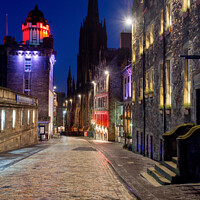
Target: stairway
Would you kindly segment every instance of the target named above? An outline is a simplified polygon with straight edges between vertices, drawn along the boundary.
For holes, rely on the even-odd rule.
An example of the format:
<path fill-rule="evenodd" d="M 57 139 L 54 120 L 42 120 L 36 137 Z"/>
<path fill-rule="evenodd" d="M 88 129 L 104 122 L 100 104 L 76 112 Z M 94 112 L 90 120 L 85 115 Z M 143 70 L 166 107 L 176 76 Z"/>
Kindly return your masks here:
<path fill-rule="evenodd" d="M 178 183 L 179 179 L 179 171 L 177 167 L 177 157 L 173 157 L 171 161 L 166 161 L 162 162 L 162 164 L 159 163 L 154 166 L 156 167 L 148 168 L 146 172 L 141 173 L 141 176 L 145 178 L 148 181 L 155 186 L 167 185 L 171 184 Z"/>

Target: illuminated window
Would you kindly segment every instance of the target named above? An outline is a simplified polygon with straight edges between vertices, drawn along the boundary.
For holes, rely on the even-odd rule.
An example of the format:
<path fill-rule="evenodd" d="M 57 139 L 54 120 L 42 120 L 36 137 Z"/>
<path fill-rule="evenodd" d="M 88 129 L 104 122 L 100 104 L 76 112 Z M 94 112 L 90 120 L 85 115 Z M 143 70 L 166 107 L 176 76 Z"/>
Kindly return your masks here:
<path fill-rule="evenodd" d="M 12 127 L 15 128 L 16 124 L 16 110 L 13 110 L 13 116 L 12 123 Z"/>
<path fill-rule="evenodd" d="M 188 9 L 190 8 L 190 0 L 183 0 L 183 10 L 184 12 Z"/>
<path fill-rule="evenodd" d="M 167 4 L 166 11 L 166 24 L 167 26 L 166 25 L 167 28 L 171 27 L 172 23 L 172 6 L 171 1 Z"/>
<path fill-rule="evenodd" d="M 24 111 L 21 111 L 21 125 L 23 125 L 23 119 Z"/>
<path fill-rule="evenodd" d="M 151 93 L 153 90 L 153 85 L 154 79 L 153 78 L 154 70 L 152 68 L 150 71 L 150 86 L 149 84 L 150 88 L 149 89 Z"/>
<path fill-rule="evenodd" d="M 135 83 L 134 81 L 132 85 L 133 89 L 131 90 L 133 90 L 132 95 L 132 100 L 135 101 Z"/>
<path fill-rule="evenodd" d="M 146 36 L 146 49 L 150 48 L 149 47 L 149 29 L 147 29 Z"/>
<path fill-rule="evenodd" d="M 35 122 L 35 110 L 33 110 L 33 125 Z"/>
<path fill-rule="evenodd" d="M 133 46 L 132 51 L 132 62 L 135 62 L 136 58 L 136 55 L 135 46 Z"/>
<path fill-rule="evenodd" d="M 28 110 L 27 113 L 27 123 L 29 126 L 30 122 L 30 110 Z"/>
<path fill-rule="evenodd" d="M 25 58 L 25 72 L 30 72 L 31 70 L 31 58 Z"/>
<path fill-rule="evenodd" d="M 149 90 L 149 72 L 146 72 L 146 92 L 150 91 Z"/>
<path fill-rule="evenodd" d="M 166 104 L 167 106 L 171 106 L 171 83 L 172 85 L 171 78 L 171 62 L 172 61 L 168 60 L 166 62 Z"/>
<path fill-rule="evenodd" d="M 143 99 L 143 78 L 140 78 L 140 99 Z"/>
<path fill-rule="evenodd" d="M 150 31 L 150 45 L 152 45 L 154 40 L 153 35 L 153 24 L 151 24 Z"/>
<path fill-rule="evenodd" d="M 160 20 L 160 35 L 162 35 L 164 31 L 164 25 L 163 14 L 163 10 L 161 11 Z"/>
<path fill-rule="evenodd" d="M 6 114 L 5 110 L 2 110 L 1 113 L 1 130 L 5 130 L 5 126 Z"/>
<path fill-rule="evenodd" d="M 190 107 L 191 101 L 191 60 L 189 59 L 185 59 L 185 63 L 184 76 L 184 106 Z M 186 47 L 185 51 L 185 55 L 190 55 L 191 53 L 191 52 L 188 47 L 187 49 Z"/>
<path fill-rule="evenodd" d="M 139 52 L 141 56 L 143 53 L 143 37 L 141 35 L 140 39 L 140 43 L 139 46 L 140 44 Z"/>
<path fill-rule="evenodd" d="M 160 105 L 162 108 L 164 104 L 163 91 L 163 64 L 160 64 Z"/>

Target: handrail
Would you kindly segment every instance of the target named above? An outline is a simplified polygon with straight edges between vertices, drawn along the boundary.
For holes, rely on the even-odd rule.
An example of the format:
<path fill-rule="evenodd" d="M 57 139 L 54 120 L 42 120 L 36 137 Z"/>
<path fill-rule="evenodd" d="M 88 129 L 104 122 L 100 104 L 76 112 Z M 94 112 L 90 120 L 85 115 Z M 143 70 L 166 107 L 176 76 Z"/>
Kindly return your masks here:
<path fill-rule="evenodd" d="M 177 139 L 182 140 L 180 139 L 184 140 L 187 139 L 193 135 L 196 130 L 200 130 L 200 125 L 196 125 L 198 126 L 195 126 L 189 130 L 186 134 L 178 137 Z"/>
<path fill-rule="evenodd" d="M 182 124 L 178 126 L 171 131 L 163 134 L 163 136 L 168 136 L 172 135 L 180 128 L 187 126 L 194 126 L 194 123 L 188 123 L 186 124 Z"/>

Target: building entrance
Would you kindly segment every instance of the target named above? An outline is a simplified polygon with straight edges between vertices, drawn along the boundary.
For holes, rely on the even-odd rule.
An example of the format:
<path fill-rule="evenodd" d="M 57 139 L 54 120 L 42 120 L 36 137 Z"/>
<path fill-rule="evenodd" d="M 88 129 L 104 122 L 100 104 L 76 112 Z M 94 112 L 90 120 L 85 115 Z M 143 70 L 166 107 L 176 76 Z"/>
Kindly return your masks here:
<path fill-rule="evenodd" d="M 197 125 L 200 125 L 200 89 L 197 89 L 196 92 L 196 111 Z"/>

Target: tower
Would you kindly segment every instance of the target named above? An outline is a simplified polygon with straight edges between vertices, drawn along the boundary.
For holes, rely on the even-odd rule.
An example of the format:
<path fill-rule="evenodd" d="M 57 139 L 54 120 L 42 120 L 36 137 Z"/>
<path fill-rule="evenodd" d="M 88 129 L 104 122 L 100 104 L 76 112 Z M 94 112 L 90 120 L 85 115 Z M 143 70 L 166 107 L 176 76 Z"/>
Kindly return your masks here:
<path fill-rule="evenodd" d="M 26 44 L 26 43 L 32 45 L 39 45 L 43 42 L 43 38 L 48 37 L 49 37 L 50 33 L 50 29 L 46 19 L 44 17 L 43 13 L 39 10 L 37 4 L 34 9 L 35 10 L 30 11 L 27 18 L 24 20 L 27 21 L 23 24 L 22 25 L 23 39 L 23 43 Z"/>
<path fill-rule="evenodd" d="M 70 66 L 69 65 L 69 69 L 67 81 L 67 98 L 70 98 L 72 94 L 73 90 L 72 85 L 72 79 Z"/>
<path fill-rule="evenodd" d="M 93 79 L 94 67 L 94 66 L 98 64 L 99 58 L 99 53 L 100 49 L 107 49 L 107 37 L 105 19 L 104 22 L 105 23 L 99 22 L 98 1 L 99 0 L 89 0 L 88 5 L 88 9 L 86 18 L 85 18 L 81 24 L 80 32 L 79 45 L 79 53 L 77 59 L 77 88 L 79 89 L 83 87 L 89 82 Z"/>

